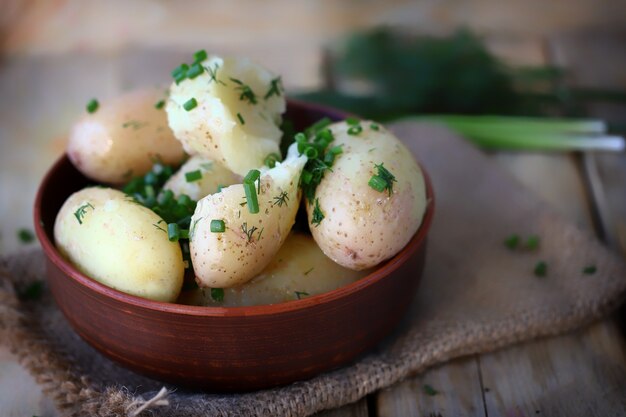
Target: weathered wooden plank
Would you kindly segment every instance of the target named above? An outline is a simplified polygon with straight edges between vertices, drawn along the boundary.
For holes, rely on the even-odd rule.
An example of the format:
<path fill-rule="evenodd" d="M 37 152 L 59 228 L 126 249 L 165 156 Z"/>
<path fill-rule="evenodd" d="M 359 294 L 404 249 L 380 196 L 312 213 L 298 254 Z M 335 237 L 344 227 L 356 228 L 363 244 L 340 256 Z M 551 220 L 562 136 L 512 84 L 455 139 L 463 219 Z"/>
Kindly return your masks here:
<path fill-rule="evenodd" d="M 314 417 L 369 417 L 367 401 L 365 398 L 355 403 L 347 405 L 343 407 L 337 409 L 316 413 Z"/>
<path fill-rule="evenodd" d="M 612 416 L 623 415 L 626 411 L 626 347 L 615 324 L 611 321 L 604 321 L 574 334 L 524 344 L 480 357 L 488 416 L 529 416 L 533 415 L 556 416 Z"/>
<path fill-rule="evenodd" d="M 445 416 L 472 417 L 485 416 L 485 412 L 478 365 L 475 357 L 467 357 L 432 369 L 420 375 L 400 383 L 389 389 L 379 392 L 377 399 L 377 417 L 412 416 Z M 430 389 L 434 389 L 436 393 Z"/>

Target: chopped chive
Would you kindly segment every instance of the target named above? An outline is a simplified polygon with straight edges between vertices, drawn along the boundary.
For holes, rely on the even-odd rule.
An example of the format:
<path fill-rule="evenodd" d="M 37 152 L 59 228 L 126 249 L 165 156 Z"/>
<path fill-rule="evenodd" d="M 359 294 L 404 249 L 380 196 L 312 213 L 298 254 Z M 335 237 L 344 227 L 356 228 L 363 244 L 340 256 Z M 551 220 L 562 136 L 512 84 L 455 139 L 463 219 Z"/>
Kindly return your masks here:
<path fill-rule="evenodd" d="M 169 222 L 167 232 L 168 230 L 168 237 L 169 241 L 174 242 L 178 241 L 180 237 L 180 232 L 179 227 L 177 223 L 170 223 Z"/>
<path fill-rule="evenodd" d="M 529 236 L 525 243 L 525 248 L 530 250 L 534 250 L 538 248 L 539 246 L 540 240 L 539 236 L 535 235 L 530 235 L 532 236 Z"/>
<path fill-rule="evenodd" d="M 199 180 L 202 178 L 202 174 L 201 170 L 197 170 L 193 171 L 185 173 L 185 176 L 186 182 L 194 182 Z"/>
<path fill-rule="evenodd" d="M 221 233 L 225 232 L 225 223 L 223 220 L 219 219 L 212 219 L 210 223 L 210 231 L 213 233 Z"/>
<path fill-rule="evenodd" d="M 301 177 L 301 181 L 303 184 L 307 184 L 307 185 L 311 183 L 313 176 L 311 172 L 307 171 L 302 171 Z"/>
<path fill-rule="evenodd" d="M 513 234 L 506 238 L 504 242 L 504 245 L 511 250 L 513 250 L 517 248 L 519 244 L 520 240 L 520 236 L 516 234 Z"/>
<path fill-rule="evenodd" d="M 354 125 L 349 128 L 347 132 L 350 135 L 357 135 L 361 133 L 363 129 L 362 128 L 360 125 Z"/>
<path fill-rule="evenodd" d="M 194 79 L 200 75 L 204 72 L 204 68 L 198 63 L 194 63 L 189 69 L 186 74 L 187 78 L 192 79 Z"/>
<path fill-rule="evenodd" d="M 546 262 L 544 261 L 539 261 L 535 266 L 534 271 L 534 275 L 538 277 L 545 277 L 547 274 L 547 269 L 548 267 Z"/>
<path fill-rule="evenodd" d="M 380 128 L 379 125 L 372 123 L 370 126 L 371 129 L 375 131 L 379 131 Z"/>
<path fill-rule="evenodd" d="M 352 117 L 348 117 L 350 118 L 345 119 L 347 124 L 351 126 L 354 126 L 359 125 L 359 119 Z"/>
<path fill-rule="evenodd" d="M 86 109 L 88 113 L 93 113 L 97 110 L 99 106 L 99 102 L 94 98 L 89 101 L 86 106 Z"/>
<path fill-rule="evenodd" d="M 189 230 L 185 229 L 180 229 L 179 239 L 189 239 Z"/>
<path fill-rule="evenodd" d="M 428 384 L 424 384 L 423 387 L 423 392 L 428 395 L 430 396 L 434 396 L 438 394 L 439 392 L 430 385 Z"/>
<path fill-rule="evenodd" d="M 270 168 L 274 168 L 276 166 L 276 162 L 280 161 L 281 157 L 277 154 L 275 153 L 271 153 L 264 159 L 264 164 Z"/>
<path fill-rule="evenodd" d="M 183 108 L 187 111 L 190 111 L 196 107 L 197 107 L 197 102 L 195 98 L 192 98 L 183 104 Z"/>
<path fill-rule="evenodd" d="M 315 135 L 320 131 L 325 128 L 332 123 L 331 119 L 327 117 L 324 117 L 306 129 L 304 133 L 307 136 L 313 136 Z"/>
<path fill-rule="evenodd" d="M 208 56 L 207 51 L 203 49 L 195 52 L 193 56 L 194 56 L 194 62 L 197 63 L 204 61 Z"/>
<path fill-rule="evenodd" d="M 337 145 L 339 146 L 335 146 L 330 149 L 329 152 L 334 155 L 338 155 L 343 153 L 342 145 Z"/>
<path fill-rule="evenodd" d="M 260 171 L 256 169 L 253 169 L 248 172 L 248 173 L 244 178 L 243 182 L 250 182 L 254 183 L 256 181 L 260 178 Z"/>
<path fill-rule="evenodd" d="M 317 158 L 319 154 L 317 150 L 313 146 L 309 146 L 309 147 L 305 149 L 304 154 L 308 159 L 313 159 Z"/>
<path fill-rule="evenodd" d="M 34 236 L 33 232 L 28 229 L 24 228 L 22 228 L 17 231 L 17 236 L 20 242 L 26 244 L 30 243 L 34 240 Z"/>
<path fill-rule="evenodd" d="M 218 193 L 222 191 L 222 190 L 227 187 L 225 185 L 221 185 L 221 184 L 217 186 L 217 191 Z"/>
<path fill-rule="evenodd" d="M 177 78 L 182 74 L 184 75 L 189 68 L 189 67 L 185 62 L 174 69 L 171 73 L 172 77 L 176 79 Z"/>
<path fill-rule="evenodd" d="M 333 164 L 335 159 L 335 155 L 332 153 L 326 153 L 324 156 L 324 163 L 330 166 L 331 165 Z"/>
<path fill-rule="evenodd" d="M 224 289 L 220 288 L 211 288 L 210 295 L 213 300 L 217 302 L 223 302 L 224 298 Z"/>
<path fill-rule="evenodd" d="M 259 212 L 259 207 L 255 185 L 253 182 L 247 182 L 245 180 L 243 184 L 246 197 L 247 205 L 250 213 L 255 214 Z"/>
<path fill-rule="evenodd" d="M 387 186 L 387 182 L 381 177 L 377 175 L 373 175 L 370 179 L 368 183 L 369 186 L 375 190 L 379 192 L 383 192 L 386 188 Z"/>
<path fill-rule="evenodd" d="M 185 194 L 181 194 L 176 200 L 178 205 L 183 206 L 189 209 L 195 209 L 196 202 L 189 197 L 189 196 Z"/>
<path fill-rule="evenodd" d="M 155 104 L 155 108 L 160 110 L 161 109 L 165 106 L 165 101 L 163 100 L 161 100 L 156 103 Z"/>
<path fill-rule="evenodd" d="M 240 113 L 237 113 L 237 117 L 239 121 L 242 124 L 240 125 L 245 125 L 245 121 Z"/>
<path fill-rule="evenodd" d="M 299 143 L 304 143 L 308 142 L 305 134 L 301 132 L 298 132 L 294 137 L 295 141 Z"/>
<path fill-rule="evenodd" d="M 594 265 L 589 265 L 585 267 L 584 267 L 582 271 L 584 274 L 588 275 L 592 275 L 596 273 L 597 271 L 597 267 Z"/>

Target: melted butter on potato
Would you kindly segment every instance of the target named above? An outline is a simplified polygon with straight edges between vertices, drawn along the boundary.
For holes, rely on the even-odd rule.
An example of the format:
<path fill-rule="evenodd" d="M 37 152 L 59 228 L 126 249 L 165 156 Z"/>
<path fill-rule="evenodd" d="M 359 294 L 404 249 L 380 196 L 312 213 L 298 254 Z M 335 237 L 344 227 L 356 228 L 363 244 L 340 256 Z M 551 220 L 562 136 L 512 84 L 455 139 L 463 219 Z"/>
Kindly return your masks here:
<path fill-rule="evenodd" d="M 307 204 L 307 213 L 313 237 L 325 254 L 340 265 L 355 270 L 369 268 L 395 255 L 406 245 L 418 229 L 425 211 L 427 202 L 423 174 L 409 150 L 391 133 L 378 124 L 368 121 L 360 121 L 361 131 L 353 129 L 357 134 L 348 134 L 351 127 L 347 122 L 334 123 L 330 127 L 335 139 L 331 146 L 342 145 L 343 153 L 336 158 L 331 171 L 327 171 L 323 179 L 316 189 L 315 197 L 324 218 L 317 226 L 312 223 L 315 204 Z M 387 190 L 377 191 L 368 184 L 372 176 L 379 174 L 376 166 L 381 164 L 395 176 L 391 194 Z"/>
<path fill-rule="evenodd" d="M 351 283 L 367 275 L 369 271 L 355 271 L 341 267 L 323 254 L 313 239 L 308 234 L 292 232 L 271 262 L 262 272 L 249 282 L 240 286 L 224 289 L 224 302 L 217 302 L 211 298 L 211 290 L 199 289 L 183 292 L 178 301 L 183 304 L 217 306 L 246 306 L 272 304 L 284 302 L 328 292 Z"/>
<path fill-rule="evenodd" d="M 217 56 L 210 56 L 201 64 L 205 69 L 202 74 L 192 79 L 185 79 L 178 84 L 173 83 L 170 88 L 170 95 L 166 108 L 170 127 L 189 154 L 199 154 L 205 157 L 219 162 L 232 171 L 243 176 L 252 168 L 261 167 L 268 154 L 275 153 L 279 154 L 279 144 L 282 134 L 280 127 L 282 115 L 286 107 L 285 97 L 280 89 L 278 77 L 262 67 L 245 58 L 221 58 Z M 188 110 L 183 106 L 193 98 L 197 103 L 196 107 Z"/>
<path fill-rule="evenodd" d="M 55 242 L 61 254 L 86 275 L 106 285 L 123 292 L 153 300 L 172 302 L 178 297 L 183 283 L 184 265 L 179 244 L 168 240 L 166 224 L 157 214 L 133 201 L 130 197 L 119 191 L 113 189 L 93 187 L 84 189 L 73 194 L 66 200 L 56 218 L 54 229 Z"/>
<path fill-rule="evenodd" d="M 251 213 L 247 205 L 243 184 L 237 184 L 223 189 L 219 193 L 208 195 L 199 201 L 191 220 L 190 243 L 190 251 L 197 283 L 202 287 L 225 288 L 243 284 L 251 279 L 264 269 L 285 241 L 294 223 L 300 200 L 299 179 L 306 160 L 306 156 L 297 156 L 297 148 L 293 144 L 284 162 L 278 163 L 271 169 L 263 169 L 260 178 L 260 191 L 258 195 L 259 212 L 255 214 Z M 222 233 L 211 232 L 211 220 L 222 220 L 226 230 Z"/>
<path fill-rule="evenodd" d="M 241 182 L 241 177 L 232 172 L 219 163 L 197 155 L 192 157 L 185 163 L 180 168 L 164 185 L 163 189 L 169 189 L 177 196 L 185 194 L 196 201 L 210 194 L 216 193 L 219 186 L 224 187 Z M 201 176 L 200 180 L 188 181 L 185 176 L 189 173 L 199 171 Z"/>
<path fill-rule="evenodd" d="M 133 176 L 142 176 L 150 170 L 156 158 L 168 165 L 179 165 L 185 157 L 182 145 L 177 141 L 168 125 L 165 110 L 155 108 L 155 104 L 164 97 L 163 90 L 154 88 L 134 91 L 103 102 L 94 113 L 84 115 L 72 128 L 68 142 L 67 153 L 74 166 L 83 174 L 93 180 L 109 184 L 120 184 L 126 182 Z"/>

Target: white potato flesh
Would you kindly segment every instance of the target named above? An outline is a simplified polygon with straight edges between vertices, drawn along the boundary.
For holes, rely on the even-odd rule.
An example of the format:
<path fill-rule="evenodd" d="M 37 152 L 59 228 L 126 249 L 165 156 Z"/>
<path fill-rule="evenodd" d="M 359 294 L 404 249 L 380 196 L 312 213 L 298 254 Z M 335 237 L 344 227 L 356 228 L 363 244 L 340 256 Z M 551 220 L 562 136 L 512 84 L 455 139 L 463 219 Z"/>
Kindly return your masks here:
<path fill-rule="evenodd" d="M 56 217 L 54 232 L 56 245 L 62 255 L 86 275 L 110 287 L 126 293 L 158 301 L 172 302 L 176 300 L 182 287 L 184 271 L 184 265 L 179 244 L 168 240 L 166 224 L 157 214 L 133 201 L 130 197 L 119 191 L 107 188 L 91 187 L 74 193 L 67 199 Z"/>
<path fill-rule="evenodd" d="M 307 211 L 312 235 L 324 253 L 338 264 L 351 269 L 358 270 L 369 268 L 397 254 L 409 241 L 421 224 L 427 203 L 423 174 L 411 153 L 394 135 L 379 124 L 368 121 L 360 121 L 362 131 L 354 136 L 347 133 L 351 126 L 344 122 L 336 123 L 330 126 L 335 139 L 331 146 L 342 145 L 343 153 L 336 158 L 332 170 L 327 172 L 316 190 L 315 198 L 324 217 L 318 226 L 311 224 L 316 204 L 307 204 Z M 391 195 L 387 189 L 381 192 L 374 189 L 368 184 L 372 176 L 379 174 L 375 165 L 381 164 L 395 177 Z"/>
<path fill-rule="evenodd" d="M 233 172 L 243 176 L 251 169 L 262 166 L 265 158 L 272 153 L 279 154 L 279 145 L 282 134 L 280 127 L 282 115 L 286 108 L 286 100 L 280 88 L 270 95 L 273 86 L 278 88 L 280 78 L 246 58 L 222 58 L 210 55 L 202 64 L 206 69 L 202 74 L 193 79 L 186 79 L 178 84 L 173 83 L 170 88 L 170 95 L 166 108 L 170 126 L 176 136 L 182 143 L 186 151 L 191 154 L 197 154 L 221 163 Z M 196 100 L 198 106 L 188 111 L 182 106 L 192 98 Z M 244 93 L 247 86 L 252 91 L 254 99 Z"/>
<path fill-rule="evenodd" d="M 271 262 L 262 272 L 249 282 L 237 287 L 224 289 L 224 298 L 221 303 L 212 299 L 210 290 L 200 289 L 182 292 L 178 302 L 186 304 L 213 306 L 245 306 L 275 304 L 328 292 L 351 283 L 367 275 L 369 271 L 356 271 L 341 267 L 324 255 L 312 238 L 308 234 L 292 232 Z"/>
<path fill-rule="evenodd" d="M 199 201 L 191 220 L 190 243 L 190 251 L 197 283 L 202 287 L 225 288 L 240 285 L 250 280 L 263 270 L 282 246 L 294 223 L 300 200 L 299 179 L 307 157 L 297 155 L 296 147 L 292 146 L 285 161 L 270 169 L 263 169 L 260 178 L 260 191 L 258 195 L 259 212 L 255 214 L 251 213 L 247 205 L 243 184 L 237 184 L 223 189 L 219 193 L 208 195 Z M 212 220 L 222 220 L 225 225 L 225 232 L 221 233 L 211 232 L 210 224 Z"/>
<path fill-rule="evenodd" d="M 157 109 L 154 104 L 165 98 L 164 89 L 154 88 L 134 91 L 101 103 L 94 113 L 86 113 L 73 127 L 70 134 L 67 149 L 68 156 L 76 168 L 90 179 L 106 184 L 121 184 L 128 181 L 133 176 L 141 176 L 148 172 L 156 159 L 170 165 L 179 165 L 185 157 L 182 145 L 174 136 L 167 122 L 167 116 L 164 109 Z"/>
<path fill-rule="evenodd" d="M 192 157 L 185 163 L 181 167 L 165 184 L 163 188 L 171 190 L 176 196 L 185 194 L 197 201 L 203 197 L 216 192 L 220 186 L 224 187 L 241 182 L 241 177 L 235 174 L 217 162 L 205 158 L 197 155 Z M 199 170 L 201 177 L 199 180 L 187 181 L 186 174 Z"/>

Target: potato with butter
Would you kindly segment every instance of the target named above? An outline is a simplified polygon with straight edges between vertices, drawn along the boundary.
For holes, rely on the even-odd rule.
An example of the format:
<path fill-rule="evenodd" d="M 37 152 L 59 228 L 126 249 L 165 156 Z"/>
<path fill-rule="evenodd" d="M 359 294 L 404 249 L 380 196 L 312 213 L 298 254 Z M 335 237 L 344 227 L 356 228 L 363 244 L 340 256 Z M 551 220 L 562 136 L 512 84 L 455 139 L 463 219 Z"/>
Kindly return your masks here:
<path fill-rule="evenodd" d="M 170 190 L 177 196 L 185 194 L 196 201 L 207 195 L 217 192 L 218 188 L 227 186 L 241 182 L 241 177 L 232 172 L 219 163 L 205 158 L 201 156 L 197 155 L 192 157 L 180 167 L 180 169 L 164 184 L 163 189 Z M 193 176 L 191 180 L 187 178 L 187 174 L 192 174 Z M 198 174 L 198 179 L 195 178 Z"/>
<path fill-rule="evenodd" d="M 223 301 L 215 301 L 211 295 L 211 291 L 204 289 L 197 289 L 183 292 L 178 301 L 184 304 L 215 306 L 245 306 L 275 304 L 307 297 L 327 292 L 349 284 L 367 275 L 370 271 L 356 271 L 341 267 L 324 255 L 310 235 L 292 231 L 284 244 L 266 268 L 249 282 L 239 286 L 225 289 Z"/>
<path fill-rule="evenodd" d="M 335 160 L 331 171 L 327 171 L 315 191 L 315 199 L 310 205 L 307 201 L 307 213 L 313 237 L 324 253 L 333 260 L 344 267 L 356 270 L 369 268 L 395 255 L 407 244 L 420 226 L 427 204 L 424 178 L 420 168 L 410 152 L 394 135 L 379 124 L 370 121 L 350 122 L 343 121 L 329 126 L 334 138 L 333 146 L 342 146 L 343 152 Z M 371 177 L 377 177 L 373 183 Z"/>
<path fill-rule="evenodd" d="M 263 270 L 282 246 L 294 223 L 300 200 L 299 179 L 303 168 L 307 160 L 305 156 L 298 156 L 296 146 L 292 145 L 284 162 L 277 162 L 275 167 L 270 169 L 262 169 L 258 187 L 258 213 L 252 213 L 247 200 L 243 184 L 232 185 L 214 194 L 208 195 L 199 201 L 191 220 L 190 241 L 190 252 L 197 283 L 202 287 L 225 288 L 240 285 L 250 280 Z M 211 231 L 212 222 L 222 222 L 225 228 L 223 232 Z"/>
<path fill-rule="evenodd" d="M 198 154 L 218 162 L 237 174 L 244 176 L 249 169 L 262 166 L 265 158 L 270 154 L 280 154 L 279 145 L 282 134 L 280 127 L 282 115 L 286 108 L 286 102 L 280 83 L 280 78 L 246 58 L 222 58 L 212 55 L 202 62 L 193 64 L 194 71 L 202 71 L 199 75 L 171 84 L 170 95 L 166 108 L 169 124 L 175 135 L 182 143 L 186 151 L 191 154 Z"/>
<path fill-rule="evenodd" d="M 185 157 L 182 145 L 174 136 L 168 125 L 165 110 L 155 108 L 155 103 L 164 98 L 163 89 L 154 88 L 130 92 L 113 99 L 102 102 L 95 112 L 86 114 L 72 127 L 67 147 L 67 155 L 75 167 L 86 176 L 93 180 L 108 184 L 120 184 L 126 182 L 133 176 L 142 176 L 150 170 L 155 159 L 169 165 L 179 165 Z"/>
<path fill-rule="evenodd" d="M 119 191 L 107 188 L 91 187 L 74 193 L 65 201 L 55 220 L 54 231 L 55 243 L 61 254 L 86 275 L 110 287 L 126 293 L 158 301 L 174 302 L 178 296 L 183 283 L 184 267 L 181 250 L 178 243 L 169 241 L 165 223 L 157 214 L 133 201 L 131 197 Z"/>

